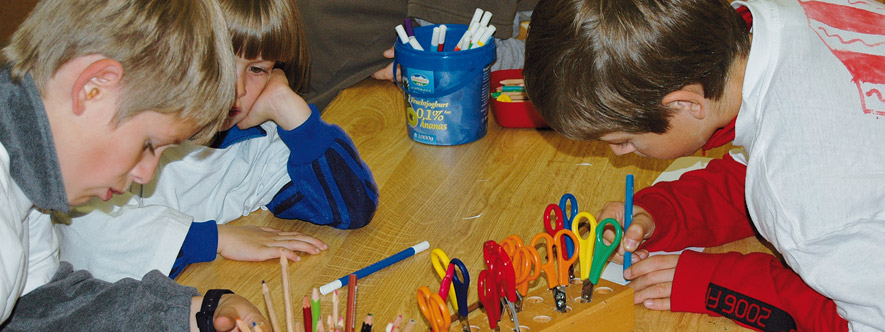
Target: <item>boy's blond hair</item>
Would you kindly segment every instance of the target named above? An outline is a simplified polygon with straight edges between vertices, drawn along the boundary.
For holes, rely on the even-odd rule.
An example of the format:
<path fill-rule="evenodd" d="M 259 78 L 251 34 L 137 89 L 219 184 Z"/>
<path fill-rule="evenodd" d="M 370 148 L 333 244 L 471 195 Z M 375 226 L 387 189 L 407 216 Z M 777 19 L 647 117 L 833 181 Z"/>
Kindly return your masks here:
<path fill-rule="evenodd" d="M 235 54 L 245 59 L 257 59 L 260 55 L 262 59 L 283 63 L 286 75 L 290 81 L 290 88 L 299 93 L 305 93 L 309 77 L 309 70 L 310 58 L 301 17 L 297 5 L 294 0 L 219 0 L 228 28 L 232 41 Z"/>
<path fill-rule="evenodd" d="M 13 78 L 20 79 L 30 73 L 42 95 L 48 81 L 63 64 L 79 56 L 98 54 L 120 62 L 124 71 L 122 81 L 124 88 L 115 122 L 115 126 L 142 111 L 153 111 L 178 115 L 182 120 L 192 122 L 201 129 L 192 139 L 205 143 L 217 131 L 235 98 L 235 60 L 223 16 L 217 3 L 212 0 L 42 0 L 11 38 L 8 46 L 2 50 L 10 64 Z"/>

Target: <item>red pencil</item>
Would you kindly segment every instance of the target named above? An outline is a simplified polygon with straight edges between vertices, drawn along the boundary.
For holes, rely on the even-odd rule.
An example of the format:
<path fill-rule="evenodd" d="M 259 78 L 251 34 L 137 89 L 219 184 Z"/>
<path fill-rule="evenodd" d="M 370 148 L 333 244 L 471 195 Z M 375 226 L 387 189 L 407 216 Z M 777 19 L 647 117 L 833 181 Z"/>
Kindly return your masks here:
<path fill-rule="evenodd" d="M 348 293 L 346 314 L 345 321 L 345 332 L 353 332 L 354 328 L 355 320 L 356 289 L 357 278 L 356 274 L 350 274 L 348 280 Z"/>
<path fill-rule="evenodd" d="M 313 332 L 311 308 L 309 298 L 306 296 L 304 296 L 303 301 L 303 317 L 305 332 Z"/>

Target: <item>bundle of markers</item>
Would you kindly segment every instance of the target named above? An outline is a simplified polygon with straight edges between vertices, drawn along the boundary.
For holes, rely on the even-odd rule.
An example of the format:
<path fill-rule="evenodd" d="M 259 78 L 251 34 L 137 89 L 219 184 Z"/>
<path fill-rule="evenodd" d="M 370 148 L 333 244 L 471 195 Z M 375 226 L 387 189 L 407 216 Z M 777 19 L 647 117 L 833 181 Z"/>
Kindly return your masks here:
<path fill-rule="evenodd" d="M 489 25 L 492 16 L 491 12 L 477 8 L 467 29 L 460 39 L 458 43 L 454 48 L 454 52 L 483 46 L 489 42 L 496 30 L 495 25 Z M 401 43 L 410 45 L 414 50 L 424 51 L 424 49 L 417 40 L 414 34 L 412 26 L 411 19 L 406 18 L 403 24 L 395 27 Z M 444 24 L 433 28 L 431 39 L 432 51 L 443 52 L 445 43 L 447 27 Z"/>

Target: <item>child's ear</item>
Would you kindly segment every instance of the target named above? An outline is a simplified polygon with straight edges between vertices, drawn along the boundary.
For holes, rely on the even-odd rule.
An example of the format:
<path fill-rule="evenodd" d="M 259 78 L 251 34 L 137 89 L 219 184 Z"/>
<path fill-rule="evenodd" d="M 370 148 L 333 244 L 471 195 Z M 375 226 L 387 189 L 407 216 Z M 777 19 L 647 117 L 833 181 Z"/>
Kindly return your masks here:
<path fill-rule="evenodd" d="M 702 86 L 698 83 L 697 83 L 687 85 L 681 89 L 672 92 L 664 96 L 662 100 L 662 104 L 673 110 L 687 111 L 690 114 L 697 119 L 702 119 L 706 117 L 707 105 Z"/>
<path fill-rule="evenodd" d="M 94 62 L 85 67 L 75 81 L 72 90 L 73 112 L 77 115 L 81 115 L 85 110 L 85 103 L 100 99 L 112 89 L 118 87 L 121 81 L 123 74 L 123 69 L 121 64 L 115 60 L 106 58 Z"/>

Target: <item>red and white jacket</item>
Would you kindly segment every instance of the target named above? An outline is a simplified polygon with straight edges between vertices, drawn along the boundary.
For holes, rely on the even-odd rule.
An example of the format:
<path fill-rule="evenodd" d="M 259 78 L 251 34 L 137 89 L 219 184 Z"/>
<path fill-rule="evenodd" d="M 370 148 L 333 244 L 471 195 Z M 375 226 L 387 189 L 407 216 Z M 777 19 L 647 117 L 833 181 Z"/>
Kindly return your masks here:
<path fill-rule="evenodd" d="M 733 3 L 752 12 L 753 39 L 744 80 L 740 113 L 732 124 L 716 133 L 705 149 L 731 142 L 744 148 L 744 152 L 713 161 L 704 169 L 685 173 L 678 181 L 659 183 L 636 193 L 635 204 L 651 212 L 656 224 L 655 234 L 641 247 L 651 251 L 672 251 L 691 246 L 715 246 L 759 233 L 783 256 L 787 266 L 768 254 L 708 254 L 685 251 L 680 258 L 672 287 L 671 310 L 726 316 L 747 327 L 765 331 L 883 331 L 885 323 L 885 217 L 885 118 L 885 5 L 869 0 L 746 0 Z"/>

